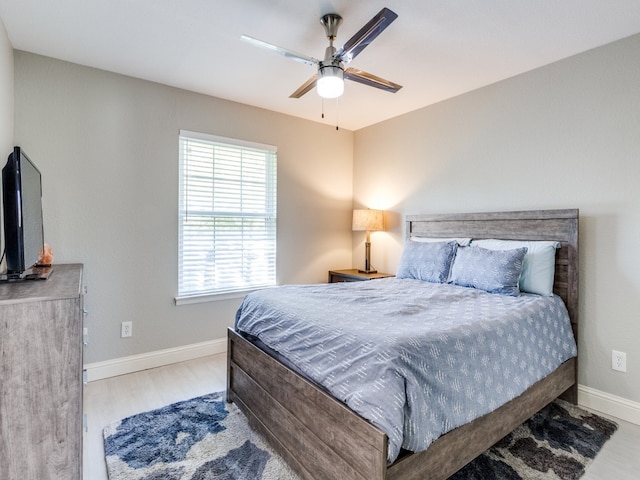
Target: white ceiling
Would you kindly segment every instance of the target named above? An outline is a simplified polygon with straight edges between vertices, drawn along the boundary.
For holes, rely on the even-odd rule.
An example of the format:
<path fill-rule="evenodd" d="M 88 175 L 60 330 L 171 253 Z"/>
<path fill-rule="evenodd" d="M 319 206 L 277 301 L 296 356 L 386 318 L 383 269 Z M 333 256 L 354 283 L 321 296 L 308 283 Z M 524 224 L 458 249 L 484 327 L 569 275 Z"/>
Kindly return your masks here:
<path fill-rule="evenodd" d="M 640 0 L 180 0 L 0 0 L 0 14 L 14 48 L 194 91 L 345 128 L 355 130 L 640 32 Z M 339 100 L 324 101 L 325 120 L 321 118 L 323 103 L 314 90 L 297 100 L 288 96 L 315 72 L 313 68 L 240 41 L 241 33 L 320 59 L 328 43 L 318 19 L 325 13 L 339 13 L 343 18 L 336 43 L 340 47 L 385 5 L 397 13 L 399 17 L 349 65 L 403 85 L 399 93 L 393 94 L 352 82 L 346 82 L 345 93 Z"/>

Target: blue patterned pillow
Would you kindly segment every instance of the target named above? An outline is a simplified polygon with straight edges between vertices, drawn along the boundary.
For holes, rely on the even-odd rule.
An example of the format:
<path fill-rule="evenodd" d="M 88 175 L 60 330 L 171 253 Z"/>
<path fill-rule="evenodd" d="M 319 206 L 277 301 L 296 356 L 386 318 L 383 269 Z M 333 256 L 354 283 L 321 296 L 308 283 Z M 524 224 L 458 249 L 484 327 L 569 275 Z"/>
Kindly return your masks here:
<path fill-rule="evenodd" d="M 457 251 L 451 271 L 451 283 L 462 286 L 480 289 L 488 292 L 513 296 L 518 296 L 520 292 L 518 282 L 527 248 L 521 248 L 510 250 L 489 250 L 479 247 L 461 247 Z"/>
<path fill-rule="evenodd" d="M 405 245 L 396 276 L 398 278 L 411 278 L 434 283 L 445 283 L 448 279 L 453 259 L 458 245 L 455 241 L 447 242 L 434 242 L 424 243 L 408 240 Z"/>
<path fill-rule="evenodd" d="M 527 248 L 527 253 L 524 258 L 522 270 L 519 281 L 520 291 L 547 296 L 553 295 L 556 249 L 560 248 L 561 243 L 553 241 L 519 241 L 495 239 L 481 239 L 472 241 L 471 246 L 478 246 L 482 248 L 493 250 L 507 250 L 525 247 Z"/>

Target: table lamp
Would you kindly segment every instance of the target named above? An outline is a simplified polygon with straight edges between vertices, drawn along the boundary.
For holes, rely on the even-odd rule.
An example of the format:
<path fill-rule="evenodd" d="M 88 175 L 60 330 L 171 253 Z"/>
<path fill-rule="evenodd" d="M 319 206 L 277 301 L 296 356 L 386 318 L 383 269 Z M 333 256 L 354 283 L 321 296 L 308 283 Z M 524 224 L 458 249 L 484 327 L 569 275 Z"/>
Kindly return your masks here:
<path fill-rule="evenodd" d="M 370 235 L 370 231 L 384 231 L 384 216 L 382 210 L 366 209 L 354 209 L 353 214 L 352 231 L 366 231 L 365 252 L 365 270 L 359 270 L 360 273 L 377 273 L 377 270 L 371 268 L 370 259 L 370 246 L 371 248 Z"/>

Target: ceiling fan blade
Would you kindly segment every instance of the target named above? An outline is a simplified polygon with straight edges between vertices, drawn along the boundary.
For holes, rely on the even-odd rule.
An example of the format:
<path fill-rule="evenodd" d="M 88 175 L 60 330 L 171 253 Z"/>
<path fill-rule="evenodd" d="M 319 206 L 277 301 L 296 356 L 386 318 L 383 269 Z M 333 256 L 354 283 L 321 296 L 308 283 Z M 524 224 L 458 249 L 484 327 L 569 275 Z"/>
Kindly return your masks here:
<path fill-rule="evenodd" d="M 241 40 L 264 49 L 268 50 L 296 61 L 312 66 L 319 65 L 319 60 L 309 56 L 281 47 L 260 40 L 246 35 L 241 35 Z"/>
<path fill-rule="evenodd" d="M 350 39 L 338 50 L 334 53 L 333 58 L 339 58 L 343 63 L 348 63 L 352 60 L 398 17 L 396 13 L 385 7 L 366 24 Z"/>
<path fill-rule="evenodd" d="M 293 93 L 291 94 L 289 98 L 299 98 L 311 90 L 315 87 L 318 75 L 316 73 L 311 77 Z"/>
<path fill-rule="evenodd" d="M 363 84 L 384 90 L 389 92 L 394 93 L 401 89 L 402 86 L 361 70 L 350 68 L 344 70 L 344 78 Z"/>

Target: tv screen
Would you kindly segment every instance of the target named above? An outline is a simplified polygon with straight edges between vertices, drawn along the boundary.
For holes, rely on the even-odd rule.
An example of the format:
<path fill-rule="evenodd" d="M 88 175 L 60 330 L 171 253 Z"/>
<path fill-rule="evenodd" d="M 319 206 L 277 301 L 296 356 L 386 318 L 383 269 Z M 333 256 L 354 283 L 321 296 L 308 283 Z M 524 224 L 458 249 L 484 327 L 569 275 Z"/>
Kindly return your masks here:
<path fill-rule="evenodd" d="M 2 171 L 2 177 L 5 248 L 7 275 L 12 276 L 18 276 L 37 263 L 44 244 L 43 228 L 41 175 L 38 169 L 20 147 L 15 147 Z"/>

